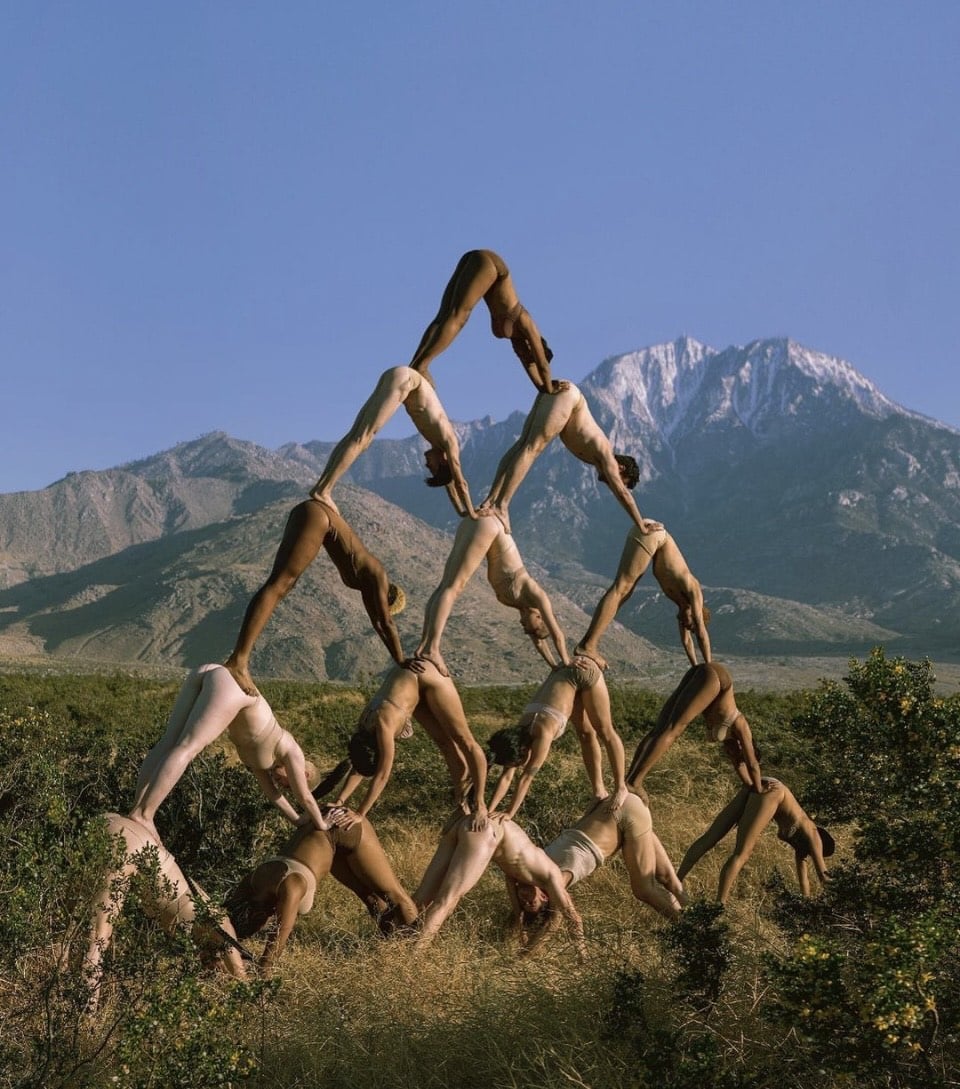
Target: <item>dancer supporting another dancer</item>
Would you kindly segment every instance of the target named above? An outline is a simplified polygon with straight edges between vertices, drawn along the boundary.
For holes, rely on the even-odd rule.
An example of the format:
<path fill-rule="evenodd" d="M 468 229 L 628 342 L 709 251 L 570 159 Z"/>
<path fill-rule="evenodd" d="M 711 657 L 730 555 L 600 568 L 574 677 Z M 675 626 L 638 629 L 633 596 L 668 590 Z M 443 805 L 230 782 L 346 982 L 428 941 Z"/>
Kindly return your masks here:
<path fill-rule="evenodd" d="M 695 841 L 686 852 L 678 872 L 680 878 L 685 877 L 701 858 L 736 827 L 737 833 L 733 851 L 721 869 L 717 897 L 720 903 L 727 904 L 738 875 L 752 854 L 765 827 L 772 821 L 776 826 L 778 838 L 793 849 L 798 883 L 803 897 L 811 896 L 807 859 L 812 862 L 821 884 L 829 880 L 824 859 L 833 855 L 835 848 L 833 838 L 807 815 L 789 788 L 777 779 L 764 777 L 759 795 L 744 785 L 716 817 L 708 830 Z"/>
<path fill-rule="evenodd" d="M 518 725 L 497 731 L 488 741 L 494 762 L 504 766 L 492 795 L 490 809 L 494 810 L 507 795 L 519 766 L 520 772 L 511 800 L 504 812 L 509 819 L 518 812 L 535 776 L 547 758 L 552 744 L 562 736 L 569 720 L 573 722 L 578 735 L 584 763 L 595 799 L 606 799 L 610 813 L 618 811 L 627 795 L 624 774 L 624 752 L 622 742 L 613 725 L 608 690 L 600 668 L 594 661 L 583 656 L 576 656 L 571 663 L 554 669 L 525 708 Z M 607 753 L 614 779 L 614 794 L 609 797 L 604 783 L 599 735 Z"/>
<path fill-rule="evenodd" d="M 350 827 L 351 821 L 368 816 L 390 779 L 397 740 L 412 734 L 411 717 L 421 724 L 440 749 L 450 772 L 456 804 L 469 808 L 473 826 L 482 827 L 487 817 L 485 798 L 487 762 L 483 751 L 470 730 L 459 694 L 452 679 L 442 674 L 432 662 L 422 661 L 418 672 L 397 665 L 390 670 L 380 688 L 361 714 L 358 728 L 349 743 L 349 758 L 336 767 L 314 791 L 315 797 L 323 797 L 346 776 L 333 804 L 342 805 L 366 777 L 371 777 L 366 793 L 353 818 L 347 817 L 341 826 Z"/>
<path fill-rule="evenodd" d="M 235 647 L 225 665 L 245 693 L 256 696 L 257 691 L 249 672 L 249 661 L 254 645 L 277 605 L 293 588 L 303 573 L 316 557 L 321 547 L 325 549 L 345 586 L 360 592 L 362 601 L 374 629 L 396 662 L 405 660 L 394 618 L 403 608 L 406 600 L 403 591 L 390 581 L 382 564 L 363 544 L 337 510 L 327 503 L 309 499 L 295 506 L 289 515 L 270 575 L 248 604 Z"/>
<path fill-rule="evenodd" d="M 484 558 L 487 562 L 487 576 L 499 603 L 519 611 L 521 624 L 542 657 L 552 666 L 569 662 L 564 634 L 557 621 L 548 595 L 525 568 L 514 540 L 505 530 L 499 519 L 489 516 L 472 520 L 464 518 L 460 523 L 440 583 L 426 604 L 422 637 L 411 667 L 416 668 L 416 659 L 429 659 L 444 673 L 448 672 L 440 648 L 443 632 L 455 602 Z M 553 651 L 547 644 L 548 637 L 552 641 Z"/>
<path fill-rule="evenodd" d="M 705 662 L 711 662 L 711 649 L 707 626 L 710 615 L 704 604 L 701 585 L 690 571 L 684 558 L 671 535 L 662 527 L 646 534 L 635 526 L 631 526 L 627 535 L 615 580 L 598 603 L 586 635 L 576 649 L 602 662 L 599 653 L 599 641 L 619 610 L 631 596 L 637 583 L 652 562 L 654 575 L 663 592 L 678 608 L 677 616 L 681 642 L 692 666 L 697 664 L 695 638 Z"/>
<path fill-rule="evenodd" d="M 628 784 L 635 789 L 640 788 L 646 775 L 695 718 L 702 713 L 707 729 L 707 739 L 721 744 L 744 785 L 758 793 L 762 792 L 760 767 L 754 747 L 749 723 L 736 704 L 730 674 L 723 665 L 713 662 L 691 667 L 663 706 L 655 726 L 639 743 L 626 777 Z"/>
<path fill-rule="evenodd" d="M 99 1004 L 103 970 L 103 959 L 112 939 L 115 923 L 121 912 L 131 879 L 142 869 L 148 870 L 155 866 L 158 879 L 154 888 L 145 890 L 144 908 L 165 930 L 172 931 L 179 926 L 192 928 L 194 938 L 204 955 L 230 974 L 240 978 L 245 978 L 244 964 L 236 944 L 236 934 L 229 920 L 211 915 L 201 923 L 197 918 L 196 898 L 208 902 L 207 896 L 198 885 L 190 883 L 170 852 L 141 824 L 116 813 L 103 814 L 109 834 L 120 841 L 118 865 L 106 875 L 95 899 L 90 931 L 90 939 L 84 962 L 85 976 L 91 991 L 87 1006 L 88 1012 L 95 1012 Z"/>
<path fill-rule="evenodd" d="M 387 932 L 385 913 L 409 926 L 416 918 L 417 908 L 397 878 L 370 822 L 347 811 L 324 807 L 325 815 L 332 825 L 326 832 L 304 827 L 294 833 L 275 856 L 265 859 L 227 896 L 226 906 L 240 940 L 259 932 L 274 915 L 278 926 L 268 939 L 258 963 L 265 970 L 271 970 L 280 958 L 298 917 L 312 910 L 317 883 L 329 874 L 360 898 L 383 931 Z M 356 818 L 348 828 L 336 826 L 348 815 Z"/>
<path fill-rule="evenodd" d="M 457 436 L 429 380 L 417 371 L 407 367 L 392 367 L 382 374 L 373 393 L 359 412 L 350 431 L 335 447 L 321 476 L 311 492 L 311 497 L 334 506 L 331 492 L 338 481 L 402 404 L 418 431 L 430 445 L 425 457 L 432 476 L 426 480 L 428 485 L 438 487 L 450 485 L 449 492 L 458 511 L 476 517 L 467 483 L 462 474 Z"/>
<path fill-rule="evenodd" d="M 493 485 L 481 508 L 490 510 L 503 520 L 509 531 L 508 504 L 534 462 L 556 435 L 575 457 L 596 468 L 599 478 L 608 486 L 635 524 L 645 533 L 661 528 L 660 523 L 643 518 L 630 492 L 639 480 L 639 469 L 634 458 L 624 455 L 615 455 L 608 439 L 594 419 L 580 390 L 570 382 L 556 383 L 557 392 L 550 394 L 539 393 L 518 439 L 501 459 Z"/>
<path fill-rule="evenodd" d="M 543 850 L 534 844 L 520 826 L 502 814 L 495 814 L 482 831 L 473 831 L 466 817 L 449 824 L 414 896 L 415 902 L 423 909 L 422 924 L 418 944 L 424 945 L 430 942 L 461 900 L 478 882 L 492 860 L 499 867 L 508 880 L 544 889 L 556 911 L 562 914 L 581 956 L 585 954 L 582 920 L 568 892 L 558 867 Z"/>
<path fill-rule="evenodd" d="M 550 362 L 553 355 L 531 316 L 519 302 L 509 270 L 501 257 L 491 250 L 473 250 L 463 255 L 444 291 L 437 315 L 426 329 L 409 366 L 425 375 L 431 361 L 449 346 L 466 323 L 474 307 L 482 298 L 490 312 L 492 332 L 495 337 L 510 340 L 514 351 L 534 385 L 541 391 L 551 392 Z"/>
<path fill-rule="evenodd" d="M 159 840 L 154 821 L 155 813 L 197 754 L 226 732 L 236 747 L 241 762 L 251 770 L 265 795 L 292 824 L 312 821 L 317 828 L 325 830 L 326 824 L 310 791 L 307 765 L 302 750 L 292 735 L 280 727 L 269 705 L 262 695 L 250 696 L 244 692 L 228 670 L 223 665 L 207 664 L 191 671 L 183 683 L 161 739 L 149 751 L 139 772 L 134 805 L 128 816 L 147 829 L 150 835 Z M 281 767 L 292 792 L 306 811 L 302 817 L 283 794 L 272 772 L 276 766 Z"/>

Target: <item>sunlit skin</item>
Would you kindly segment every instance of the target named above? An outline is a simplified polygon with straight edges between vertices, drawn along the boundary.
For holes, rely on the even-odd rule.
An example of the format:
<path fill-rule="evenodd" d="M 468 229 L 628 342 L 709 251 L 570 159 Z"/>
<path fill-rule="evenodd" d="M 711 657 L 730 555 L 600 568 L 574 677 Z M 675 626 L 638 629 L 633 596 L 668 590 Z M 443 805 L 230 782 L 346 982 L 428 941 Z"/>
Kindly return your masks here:
<path fill-rule="evenodd" d="M 500 460 L 493 485 L 480 510 L 489 510 L 502 520 L 509 531 L 508 505 L 535 461 L 553 438 L 558 436 L 566 448 L 578 459 L 594 467 L 635 524 L 645 533 L 661 527 L 659 523 L 643 518 L 623 479 L 622 471 L 609 441 L 593 417 L 580 390 L 569 381 L 555 382 L 554 393 L 539 393 L 519 437 Z"/>
<path fill-rule="evenodd" d="M 655 726 L 639 743 L 626 776 L 629 785 L 636 790 L 642 786 L 644 778 L 694 719 L 702 714 L 710 738 L 722 744 L 742 782 L 758 793 L 762 792 L 760 766 L 755 753 L 749 722 L 736 705 L 731 676 L 726 668 L 717 662 L 693 665 L 664 704 Z"/>
<path fill-rule="evenodd" d="M 493 336 L 509 340 L 526 373 L 538 390 L 549 392 L 551 388 L 549 352 L 532 317 L 520 303 L 509 270 L 501 257 L 491 250 L 471 250 L 462 256 L 444 291 L 437 314 L 425 331 L 408 366 L 426 375 L 430 363 L 451 344 L 467 322 L 474 308 L 482 299 L 489 310 Z"/>
<path fill-rule="evenodd" d="M 700 583 L 693 575 L 672 536 L 663 528 L 644 534 L 632 525 L 626 538 L 614 582 L 600 600 L 584 638 L 576 649 L 602 662 L 599 653 L 599 641 L 621 608 L 631 596 L 639 580 L 652 562 L 653 573 L 663 592 L 678 608 L 677 617 L 681 643 L 691 665 L 697 665 L 695 639 L 705 662 L 711 662 L 711 646 L 704 616 L 704 601 Z"/>
<path fill-rule="evenodd" d="M 814 821 L 807 815 L 789 788 L 777 779 L 762 778 L 762 793 L 756 793 L 745 785 L 715 818 L 709 829 L 692 844 L 684 856 L 678 872 L 681 879 L 687 875 L 700 859 L 736 827 L 737 834 L 733 851 L 721 869 L 717 897 L 720 903 L 727 904 L 739 873 L 752 854 L 766 826 L 772 822 L 776 825 L 779 838 L 793 848 L 797 878 L 802 895 L 809 897 L 811 892 L 807 861 L 811 861 L 822 885 L 828 880 L 820 834 Z"/>
<path fill-rule="evenodd" d="M 362 601 L 374 629 L 396 662 L 404 661 L 404 653 L 391 611 L 389 596 L 391 584 L 383 565 L 363 544 L 357 535 L 334 507 L 318 500 L 309 499 L 295 506 L 289 515 L 270 575 L 248 604 L 234 650 L 224 664 L 245 693 L 256 696 L 257 690 L 249 672 L 249 660 L 256 642 L 276 607 L 291 590 L 322 548 L 327 552 L 345 586 L 360 592 Z"/>
<path fill-rule="evenodd" d="M 350 430 L 333 450 L 322 474 L 311 492 L 311 498 L 322 501 L 336 508 L 332 498 L 333 489 L 340 478 L 369 446 L 376 435 L 402 404 L 418 431 L 433 449 L 443 456 L 452 478 L 452 486 L 459 507 L 469 515 L 476 517 L 467 483 L 462 474 L 457 436 L 430 382 L 420 373 L 408 367 L 393 367 L 382 374 L 373 393 L 361 409 Z"/>

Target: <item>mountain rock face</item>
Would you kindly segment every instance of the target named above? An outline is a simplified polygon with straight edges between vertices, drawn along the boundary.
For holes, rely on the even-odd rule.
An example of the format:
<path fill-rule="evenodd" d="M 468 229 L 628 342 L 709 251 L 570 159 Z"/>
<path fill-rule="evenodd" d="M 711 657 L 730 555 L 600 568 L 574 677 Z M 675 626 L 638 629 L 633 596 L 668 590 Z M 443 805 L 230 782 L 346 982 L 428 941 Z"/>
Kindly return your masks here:
<path fill-rule="evenodd" d="M 703 585 L 714 614 L 712 636 L 718 655 L 857 654 L 879 641 L 896 653 L 960 656 L 960 433 L 896 405 L 847 363 L 778 339 L 717 351 L 687 338 L 605 360 L 579 386 L 615 448 L 635 455 L 642 469 L 635 496 L 643 513 L 666 523 Z M 0 496 L 0 646 L 58 655 L 190 664 L 228 654 L 248 598 L 268 573 L 286 512 L 314 482 L 333 446 L 329 441 L 287 445 L 274 452 L 216 433 L 117 469 L 73 474 L 41 491 Z M 629 521 L 596 474 L 554 441 L 537 460 L 510 506 L 514 535 L 528 565 L 550 590 L 572 646 L 615 570 Z M 404 585 L 411 605 L 399 624 L 406 648 L 416 643 L 424 603 L 440 577 L 456 518 L 442 491 L 425 488 L 421 438 L 376 441 L 344 479 L 342 508 L 362 538 Z M 382 671 L 386 659 L 355 594 L 344 588 L 323 554 L 272 618 L 255 651 L 254 670 L 263 674 L 353 679 Z M 536 679 L 540 670 L 512 612 L 497 605 L 480 570 L 457 606 L 443 645 L 458 677 L 473 682 Z M 604 640 L 604 651 L 625 674 L 677 667 L 674 613 L 648 573 Z M 457 425 L 466 475 L 478 503 L 485 495 L 502 454 L 519 436 L 529 405 L 503 421 L 481 420 Z"/>

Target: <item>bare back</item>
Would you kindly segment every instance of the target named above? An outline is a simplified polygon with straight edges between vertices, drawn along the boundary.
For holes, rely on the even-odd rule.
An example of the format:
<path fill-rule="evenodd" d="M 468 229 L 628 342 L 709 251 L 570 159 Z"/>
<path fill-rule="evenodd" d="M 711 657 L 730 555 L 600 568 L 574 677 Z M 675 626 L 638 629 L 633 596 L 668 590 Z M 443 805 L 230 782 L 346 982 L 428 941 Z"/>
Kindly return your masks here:
<path fill-rule="evenodd" d="M 698 597 L 699 583 L 691 572 L 680 550 L 671 535 L 664 531 L 664 539 L 653 556 L 653 573 L 664 594 L 676 604 L 693 604 Z"/>
<path fill-rule="evenodd" d="M 342 582 L 350 589 L 361 589 L 365 578 L 377 578 L 378 572 L 383 573 L 382 565 L 371 554 L 341 515 L 325 505 L 328 519 L 329 527 L 323 539 L 323 546 L 337 570 Z"/>
<path fill-rule="evenodd" d="M 409 368 L 397 368 L 397 370 L 408 372 L 403 387 L 406 391 L 403 400 L 403 406 L 417 430 L 433 447 L 446 449 L 452 429 L 439 399 L 432 386 L 420 373 Z"/>

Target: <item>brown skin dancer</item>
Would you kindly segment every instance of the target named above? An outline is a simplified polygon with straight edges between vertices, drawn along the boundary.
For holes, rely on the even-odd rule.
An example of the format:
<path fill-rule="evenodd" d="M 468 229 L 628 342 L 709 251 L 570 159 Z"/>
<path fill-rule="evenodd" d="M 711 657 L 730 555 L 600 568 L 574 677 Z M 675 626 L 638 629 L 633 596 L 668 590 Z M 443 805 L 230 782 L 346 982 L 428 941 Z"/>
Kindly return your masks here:
<path fill-rule="evenodd" d="M 552 353 L 540 333 L 532 317 L 519 302 L 509 270 L 501 257 L 491 250 L 473 250 L 463 255 L 445 289 L 437 314 L 425 331 L 409 366 L 425 375 L 430 363 L 451 344 L 467 322 L 473 309 L 482 298 L 490 312 L 492 332 L 495 337 L 510 340 L 514 351 L 534 385 L 543 392 L 551 392 L 550 364 Z"/>
<path fill-rule="evenodd" d="M 758 793 L 762 792 L 760 768 L 747 719 L 737 707 L 730 675 L 724 666 L 713 662 L 691 667 L 663 706 L 655 726 L 639 743 L 626 777 L 629 787 L 639 790 L 647 774 L 694 719 L 702 714 L 706 723 L 708 738 L 722 744 L 741 781 Z"/>
<path fill-rule="evenodd" d="M 684 558 L 671 535 L 663 527 L 645 534 L 635 526 L 631 526 L 626 538 L 615 580 L 599 602 L 585 636 L 576 649 L 602 662 L 598 650 L 599 641 L 619 610 L 631 596 L 637 583 L 652 562 L 654 575 L 663 592 L 678 608 L 677 616 L 681 642 L 692 666 L 697 664 L 695 638 L 705 662 L 711 662 L 711 649 L 707 626 L 709 611 L 705 612 L 701 585 L 690 571 Z"/>
<path fill-rule="evenodd" d="M 357 535 L 334 507 L 318 500 L 309 499 L 295 506 L 289 515 L 270 575 L 248 604 L 234 650 L 224 664 L 244 692 L 253 696 L 257 691 L 249 672 L 249 660 L 257 639 L 280 601 L 292 590 L 303 573 L 316 557 L 321 547 L 327 552 L 345 586 L 360 592 L 362 601 L 374 629 L 396 662 L 404 661 L 404 654 L 393 616 L 400 612 L 405 598 L 399 587 L 391 583 L 382 564 L 363 544 Z"/>
<path fill-rule="evenodd" d="M 446 478 L 427 481 L 437 486 L 451 482 L 457 507 L 471 516 L 475 515 L 467 483 L 462 474 L 457 436 L 429 380 L 416 370 L 401 366 L 389 369 L 382 374 L 373 393 L 359 412 L 350 431 L 335 447 L 320 478 L 311 493 L 311 498 L 333 505 L 332 490 L 342 475 L 369 446 L 378 432 L 402 405 L 430 447 L 443 461 Z"/>
<path fill-rule="evenodd" d="M 778 779 L 762 778 L 763 791 L 758 794 L 745 785 L 717 816 L 708 830 L 695 841 L 686 852 L 678 872 L 681 880 L 705 854 L 716 845 L 735 827 L 737 831 L 734 849 L 721 870 L 717 898 L 722 905 L 727 903 L 738 875 L 755 848 L 763 831 L 771 821 L 776 824 L 778 838 L 794 849 L 797 879 L 802 895 L 808 897 L 812 894 L 806 860 L 811 860 L 821 884 L 829 880 L 824 859 L 834 853 L 833 839 L 824 829 L 820 829 L 802 808 L 791 791 Z"/>
<path fill-rule="evenodd" d="M 551 394 L 538 394 L 518 439 L 500 461 L 494 482 L 481 510 L 490 510 L 502 520 L 509 532 L 508 504 L 534 462 L 553 438 L 557 436 L 570 452 L 580 460 L 595 467 L 601 480 L 610 488 L 621 505 L 642 532 L 648 533 L 661 527 L 660 523 L 643 518 L 630 492 L 637 482 L 636 463 L 629 459 L 618 460 L 607 437 L 594 419 L 580 390 L 569 381 L 554 382 L 555 391 Z"/>
<path fill-rule="evenodd" d="M 413 902 L 398 880 L 370 822 L 353 814 L 349 829 L 342 827 L 342 818 L 348 811 L 325 807 L 327 816 L 335 826 L 324 832 L 305 827 L 294 834 L 283 846 L 277 856 L 265 860 L 228 895 L 226 906 L 240 939 L 259 932 L 273 916 L 277 921 L 276 929 L 267 940 L 259 962 L 262 969 L 272 971 L 281 956 L 299 915 L 307 913 L 312 906 L 317 883 L 329 874 L 360 898 L 381 927 L 386 932 L 383 916 L 388 910 L 405 924 L 412 924 L 417 913 Z"/>

